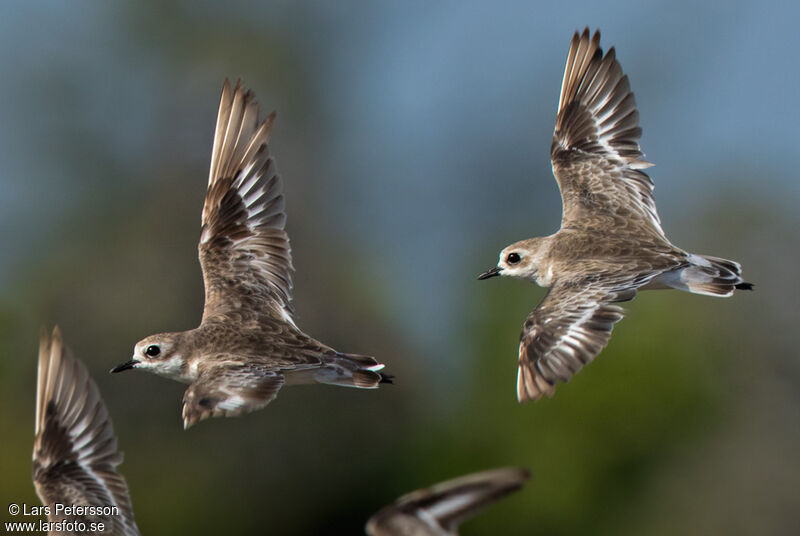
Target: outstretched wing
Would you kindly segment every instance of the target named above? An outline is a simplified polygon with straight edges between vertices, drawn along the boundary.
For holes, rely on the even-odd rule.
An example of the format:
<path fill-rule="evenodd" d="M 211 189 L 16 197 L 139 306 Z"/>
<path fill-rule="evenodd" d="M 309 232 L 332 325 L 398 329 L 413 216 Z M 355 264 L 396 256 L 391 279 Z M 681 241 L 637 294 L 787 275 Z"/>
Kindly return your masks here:
<path fill-rule="evenodd" d="M 645 160 L 638 141 L 641 136 L 636 105 L 628 80 L 615 56 L 613 46 L 605 56 L 599 46 L 600 34 L 596 31 L 591 38 L 587 27 L 582 34 L 574 33 L 567 58 L 551 152 L 553 172 L 561 192 L 563 205 L 562 227 L 577 227 L 601 217 L 607 227 L 634 225 L 663 236 L 654 198 L 652 180 L 641 170 L 652 165 Z"/>
<path fill-rule="evenodd" d="M 613 288 L 571 282 L 567 283 L 556 283 L 537 307 L 528 317 L 523 327 L 519 348 L 517 395 L 520 402 L 540 398 L 544 394 L 553 397 L 556 381 L 566 382 L 586 364 L 593 360 L 608 343 L 614 324 L 623 318 L 623 309 L 614 303 L 634 299 L 637 285 L 622 283 Z"/>
<path fill-rule="evenodd" d="M 289 240 L 284 228 L 286 218 L 281 180 L 268 150 L 268 143 L 275 113 L 259 124 L 258 116 L 259 110 L 251 92 L 244 90 L 238 81 L 232 93 L 227 79 L 223 87 L 213 146 L 208 187 L 202 217 L 202 231 L 198 249 L 205 282 L 205 305 L 203 319 L 235 311 L 244 317 L 251 313 L 271 313 L 292 322 L 292 266 Z"/>
<path fill-rule="evenodd" d="M 73 504 L 85 506 L 117 506 L 120 515 L 103 515 L 84 518 L 104 523 L 109 534 L 129 536 L 139 534 L 134 518 L 126 481 L 115 469 L 122 461 L 122 454 L 118 451 L 111 421 L 96 385 L 90 378 L 84 365 L 73 357 L 62 341 L 60 330 L 56 326 L 51 339 L 42 331 L 39 353 L 35 433 L 33 456 L 33 477 L 37 493 L 44 505 L 51 505 L 50 522 L 66 518 L 55 514 L 53 503 Z"/>
<path fill-rule="evenodd" d="M 400 498 L 371 517 L 366 526 L 366 532 L 372 536 L 440 536 L 457 534 L 458 525 L 475 514 L 484 507 L 521 488 L 530 476 L 528 470 L 517 468 L 503 468 L 468 475 L 437 484 L 429 488 L 415 491 Z"/>
<path fill-rule="evenodd" d="M 217 366 L 201 370 L 197 378 L 184 393 L 182 414 L 185 429 L 200 421 L 211 417 L 228 416 L 238 416 L 264 407 L 276 397 L 278 392 L 285 382 L 284 374 L 278 370 L 266 370 L 262 367 L 245 364 L 239 365 Z"/>

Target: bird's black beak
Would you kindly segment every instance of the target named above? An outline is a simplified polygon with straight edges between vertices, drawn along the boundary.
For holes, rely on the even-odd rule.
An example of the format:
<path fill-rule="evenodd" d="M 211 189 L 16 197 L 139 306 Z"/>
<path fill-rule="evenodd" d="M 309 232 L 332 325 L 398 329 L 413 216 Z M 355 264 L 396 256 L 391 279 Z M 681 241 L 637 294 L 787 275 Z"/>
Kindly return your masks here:
<path fill-rule="evenodd" d="M 485 272 L 478 276 L 477 280 L 482 280 L 497 276 L 499 276 L 502 268 L 496 267 Z"/>
<path fill-rule="evenodd" d="M 110 370 L 110 373 L 116 373 L 124 371 L 133 368 L 140 362 L 135 360 L 131 360 L 116 366 Z"/>

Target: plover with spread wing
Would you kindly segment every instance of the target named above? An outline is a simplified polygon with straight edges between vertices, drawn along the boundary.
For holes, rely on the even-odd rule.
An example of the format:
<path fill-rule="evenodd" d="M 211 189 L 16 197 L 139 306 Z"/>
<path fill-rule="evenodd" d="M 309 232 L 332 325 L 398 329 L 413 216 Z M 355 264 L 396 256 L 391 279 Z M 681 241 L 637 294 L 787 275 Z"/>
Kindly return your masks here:
<path fill-rule="evenodd" d="M 214 138 L 207 192 L 202 214 L 202 228 L 198 250 L 205 283 L 205 305 L 200 326 L 189 331 L 152 335 L 137 343 L 131 360 L 114 368 L 112 372 L 139 368 L 190 384 L 183 398 L 183 421 L 186 428 L 203 419 L 220 416 L 234 416 L 262 408 L 272 401 L 284 384 L 320 383 L 361 388 L 377 388 L 380 382 L 390 382 L 390 377 L 379 372 L 384 366 L 372 357 L 339 352 L 306 335 L 294 323 L 292 304 L 292 265 L 289 238 L 283 227 L 286 219 L 281 179 L 267 148 L 275 113 L 260 122 L 258 106 L 250 91 L 245 91 L 238 82 L 233 90 L 226 79 L 223 88 Z"/>
<path fill-rule="evenodd" d="M 566 382 L 601 351 L 609 341 L 614 324 L 622 318 L 623 310 L 617 303 L 633 299 L 638 290 L 671 288 L 709 296 L 728 297 L 737 289 L 752 289 L 752 284 L 742 281 L 740 264 L 730 260 L 689 253 L 671 244 L 662 230 L 652 192 L 654 183 L 642 170 L 652 165 L 646 161 L 638 143 L 641 133 L 634 96 L 612 48 L 604 55 L 599 45 L 599 31 L 590 36 L 588 28 L 572 37 L 563 80 L 555 131 L 550 151 L 553 172 L 560 189 L 563 203 L 561 229 L 551 236 L 523 240 L 502 249 L 497 266 L 479 276 L 479 280 L 501 275 L 531 281 L 549 289 L 547 295 L 525 321 L 519 345 L 517 395 L 520 402 L 553 395 L 557 381 Z"/>
<path fill-rule="evenodd" d="M 85 366 L 71 354 L 63 342 L 60 330 L 56 326 L 50 339 L 44 330 L 40 338 L 33 465 L 33 478 L 37 493 L 46 509 L 49 534 L 99 533 L 126 536 L 138 535 L 126 481 L 115 469 L 122 461 L 111 421 L 96 384 L 89 376 Z"/>
<path fill-rule="evenodd" d="M 446 481 L 425 489 L 415 491 L 403 496 L 371 517 L 366 526 L 366 532 L 371 536 L 444 536 L 457 535 L 458 526 L 488 505 L 522 488 L 530 476 L 528 470 L 516 468 L 504 468 L 475 473 Z"/>

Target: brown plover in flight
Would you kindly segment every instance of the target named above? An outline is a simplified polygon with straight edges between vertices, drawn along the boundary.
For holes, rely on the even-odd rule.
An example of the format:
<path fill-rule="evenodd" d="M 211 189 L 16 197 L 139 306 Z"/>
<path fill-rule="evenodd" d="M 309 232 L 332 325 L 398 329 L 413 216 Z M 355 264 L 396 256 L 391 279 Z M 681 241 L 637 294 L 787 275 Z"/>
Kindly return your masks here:
<path fill-rule="evenodd" d="M 372 536 L 440 536 L 457 535 L 458 526 L 486 506 L 521 488 L 530 476 L 528 470 L 515 468 L 503 468 L 472 474 L 437 484 L 429 488 L 415 491 L 403 496 L 371 517 L 366 526 L 367 533 Z"/>
<path fill-rule="evenodd" d="M 613 325 L 623 317 L 623 309 L 615 304 L 635 298 L 637 290 L 673 288 L 703 295 L 728 297 L 737 289 L 752 289 L 752 285 L 743 281 L 738 262 L 687 252 L 671 244 L 662 230 L 652 192 L 654 183 L 642 170 L 652 165 L 646 161 L 638 143 L 641 134 L 634 97 L 612 47 L 605 56 L 599 46 L 600 32 L 591 36 L 587 27 L 581 35 L 574 33 L 568 53 L 551 150 L 552 169 L 561 192 L 563 205 L 561 229 L 551 236 L 523 240 L 502 249 L 497 266 L 478 277 L 484 279 L 499 275 L 521 278 L 551 289 L 524 323 L 519 350 L 517 393 L 519 402 L 554 394 L 556 381 L 567 381 L 598 354 L 609 341 Z"/>
<path fill-rule="evenodd" d="M 135 367 L 190 384 L 183 398 L 183 421 L 186 428 L 203 419 L 219 416 L 234 416 L 262 408 L 272 401 L 284 384 L 320 383 L 361 388 L 374 388 L 391 377 L 378 373 L 384 366 L 372 357 L 338 352 L 303 333 L 294 322 L 292 305 L 292 267 L 289 239 L 284 227 L 286 219 L 282 183 L 267 147 L 275 113 L 259 123 L 258 108 L 251 92 L 244 90 L 238 82 L 232 92 L 227 79 L 223 87 L 213 144 L 208 186 L 202 214 L 202 228 L 198 250 L 205 283 L 205 305 L 200 326 L 189 331 L 152 335 L 137 343 L 131 360 L 112 369 L 115 373 Z"/>
<path fill-rule="evenodd" d="M 118 451 L 111 420 L 96 385 L 81 362 L 74 358 L 63 342 L 60 330 L 56 326 L 50 339 L 44 330 L 40 338 L 34 447 L 33 454 L 33 477 L 37 493 L 45 507 L 42 513 L 48 516 L 48 527 L 41 527 L 51 534 L 81 534 L 98 533 L 130 536 L 139 534 L 134 518 L 126 481 L 116 470 L 123 457 Z"/>

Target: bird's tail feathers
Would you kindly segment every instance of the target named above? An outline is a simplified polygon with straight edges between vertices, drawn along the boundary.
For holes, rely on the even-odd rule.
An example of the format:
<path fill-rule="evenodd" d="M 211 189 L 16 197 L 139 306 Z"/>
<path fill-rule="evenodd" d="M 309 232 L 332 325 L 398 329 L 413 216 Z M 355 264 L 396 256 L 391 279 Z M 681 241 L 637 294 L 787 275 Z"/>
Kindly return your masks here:
<path fill-rule="evenodd" d="M 687 260 L 691 264 L 674 272 L 668 277 L 664 278 L 664 282 L 669 286 L 697 294 L 719 297 L 729 297 L 737 290 L 753 290 L 753 284 L 744 281 L 741 276 L 741 266 L 735 261 L 705 255 L 689 254 Z"/>
<path fill-rule="evenodd" d="M 377 388 L 380 383 L 393 383 L 393 376 L 381 372 L 385 365 L 381 364 L 374 357 L 355 354 L 348 354 L 337 352 L 324 360 L 324 366 L 316 370 L 315 382 L 341 386 L 372 389 Z"/>

